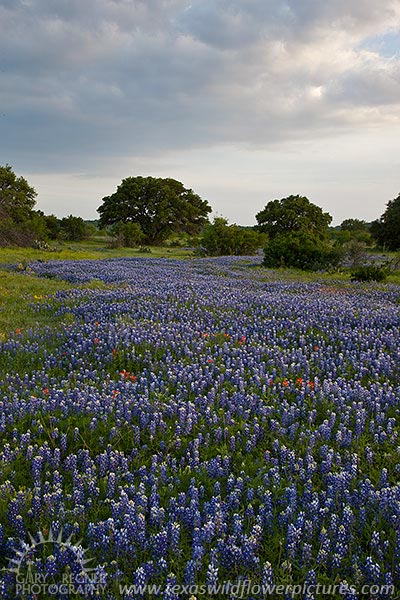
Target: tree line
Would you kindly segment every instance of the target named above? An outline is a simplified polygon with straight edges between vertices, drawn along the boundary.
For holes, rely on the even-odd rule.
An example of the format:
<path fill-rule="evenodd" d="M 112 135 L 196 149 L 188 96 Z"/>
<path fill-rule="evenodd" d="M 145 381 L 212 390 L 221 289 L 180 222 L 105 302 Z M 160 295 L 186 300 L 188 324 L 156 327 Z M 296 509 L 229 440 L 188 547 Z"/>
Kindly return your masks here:
<path fill-rule="evenodd" d="M 337 228 L 331 228 L 332 216 L 303 196 L 295 195 L 270 201 L 256 216 L 257 226 L 243 227 L 230 223 L 222 217 L 217 217 L 210 223 L 209 216 L 213 210 L 207 201 L 175 179 L 136 176 L 124 178 L 114 193 L 103 198 L 98 209 L 99 216 L 98 227 L 105 231 L 114 245 L 133 247 L 143 244 L 156 245 L 165 243 L 167 239 L 183 240 L 196 246 L 203 255 L 251 254 L 264 247 L 264 264 L 269 267 L 294 267 L 304 269 L 322 269 L 339 263 L 345 250 L 354 260 L 362 247 L 376 245 L 380 248 L 392 251 L 400 249 L 400 196 L 388 202 L 386 209 L 380 218 L 371 224 L 357 219 L 347 219 Z M 61 219 L 34 209 L 37 193 L 23 177 L 18 177 L 10 165 L 0 166 L 0 245 L 30 245 L 48 240 L 65 240 L 78 241 L 93 234 L 97 229 L 79 217 L 70 215 Z"/>
<path fill-rule="evenodd" d="M 27 181 L 24 177 L 16 175 L 10 165 L 0 166 L 0 246 L 31 246 L 36 244 L 43 245 L 50 240 L 56 240 L 79 241 L 88 237 L 93 233 L 93 229 L 81 217 L 70 215 L 61 219 L 53 215 L 45 215 L 42 211 L 34 209 L 36 202 L 37 192 Z"/>

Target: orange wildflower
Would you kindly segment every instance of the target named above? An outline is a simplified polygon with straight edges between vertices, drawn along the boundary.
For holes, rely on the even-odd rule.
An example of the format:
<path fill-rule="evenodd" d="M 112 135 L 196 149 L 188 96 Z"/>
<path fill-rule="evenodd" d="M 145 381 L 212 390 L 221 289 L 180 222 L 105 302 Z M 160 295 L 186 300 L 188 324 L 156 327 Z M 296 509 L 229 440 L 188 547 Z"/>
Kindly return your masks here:
<path fill-rule="evenodd" d="M 126 379 L 130 379 L 133 382 L 135 382 L 137 378 L 136 377 L 135 375 L 130 373 L 129 371 L 125 370 L 124 370 L 120 372 L 120 375 Z"/>

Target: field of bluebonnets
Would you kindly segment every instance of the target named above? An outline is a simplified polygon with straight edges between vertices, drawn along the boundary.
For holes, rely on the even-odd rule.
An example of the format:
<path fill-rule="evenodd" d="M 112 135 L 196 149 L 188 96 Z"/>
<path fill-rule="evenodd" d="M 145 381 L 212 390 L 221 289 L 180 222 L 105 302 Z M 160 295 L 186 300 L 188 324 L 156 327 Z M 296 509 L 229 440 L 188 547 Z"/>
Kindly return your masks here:
<path fill-rule="evenodd" d="M 169 260 L 140 258 L 97 261 L 57 261 L 31 265 L 37 275 L 66 279 L 78 287 L 35 302 L 38 313 L 58 313 L 63 325 L 13 334 L 1 346 L 1 431 L 0 544 L 3 568 L 13 555 L 30 561 L 31 568 L 52 578 L 65 569 L 77 574 L 77 556 L 63 548 L 44 558 L 31 543 L 29 534 L 54 532 L 80 545 L 106 587 L 100 597 L 132 599 L 136 596 L 118 591 L 120 584 L 194 584 L 250 579 L 255 583 L 336 583 L 345 581 L 359 589 L 364 583 L 400 585 L 400 442 L 399 437 L 400 287 L 328 281 L 287 281 L 242 259 Z M 5 569 L 1 575 L 2 598 L 15 598 L 15 573 Z M 106 285 L 93 289 L 78 286 L 95 278 Z M 169 599 L 183 597 L 166 590 L 161 597 Z M 349 591 L 343 598 L 354 600 L 362 595 Z M 311 593 L 297 597 L 317 598 Z"/>

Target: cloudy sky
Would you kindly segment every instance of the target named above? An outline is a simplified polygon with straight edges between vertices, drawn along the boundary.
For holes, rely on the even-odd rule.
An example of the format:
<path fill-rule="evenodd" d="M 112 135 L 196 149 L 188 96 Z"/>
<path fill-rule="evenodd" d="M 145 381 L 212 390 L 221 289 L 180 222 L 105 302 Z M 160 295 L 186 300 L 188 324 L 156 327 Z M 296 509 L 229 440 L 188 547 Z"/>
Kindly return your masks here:
<path fill-rule="evenodd" d="M 94 219 L 102 197 L 113 192 L 124 176 L 136 175 L 175 177 L 209 201 L 215 212 L 241 224 L 253 224 L 255 214 L 271 199 L 301 193 L 333 214 L 335 224 L 347 217 L 378 218 L 388 201 L 400 193 L 400 0 L 133 0 L 0 0 L 0 164 L 8 163 L 38 189 L 38 208 L 62 216 L 71 213 Z"/>

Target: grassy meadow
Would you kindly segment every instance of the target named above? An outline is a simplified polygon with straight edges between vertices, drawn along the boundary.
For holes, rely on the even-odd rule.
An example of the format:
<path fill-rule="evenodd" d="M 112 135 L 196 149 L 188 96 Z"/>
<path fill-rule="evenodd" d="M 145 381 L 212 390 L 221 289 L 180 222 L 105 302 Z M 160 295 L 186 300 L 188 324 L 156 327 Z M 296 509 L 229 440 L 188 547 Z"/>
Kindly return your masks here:
<path fill-rule="evenodd" d="M 36 277 L 28 265 L 36 261 L 71 260 L 104 260 L 114 258 L 156 258 L 185 259 L 194 258 L 193 250 L 184 248 L 163 246 L 152 246 L 149 253 L 145 253 L 137 248 L 120 248 L 114 249 L 109 247 L 107 238 L 100 236 L 94 239 L 77 243 L 67 243 L 55 246 L 52 250 L 42 250 L 31 248 L 7 247 L 0 248 L 0 339 L 4 339 L 15 330 L 27 331 L 30 327 L 53 326 L 60 320 L 50 311 L 39 313 L 33 308 L 36 303 L 45 301 L 59 291 L 71 289 L 72 285 L 57 277 L 51 278 Z M 274 278 L 289 282 L 301 281 L 306 282 L 321 281 L 332 282 L 336 285 L 349 280 L 349 274 L 345 271 L 330 273 L 316 273 L 290 269 L 268 270 L 257 264 L 250 264 L 248 269 L 256 269 L 266 281 Z M 400 270 L 387 276 L 387 284 L 400 284 Z M 84 285 L 95 288 L 106 284 L 97 281 L 94 273 L 93 281 Z M 396 255 L 388 253 L 387 258 L 392 258 Z"/>

